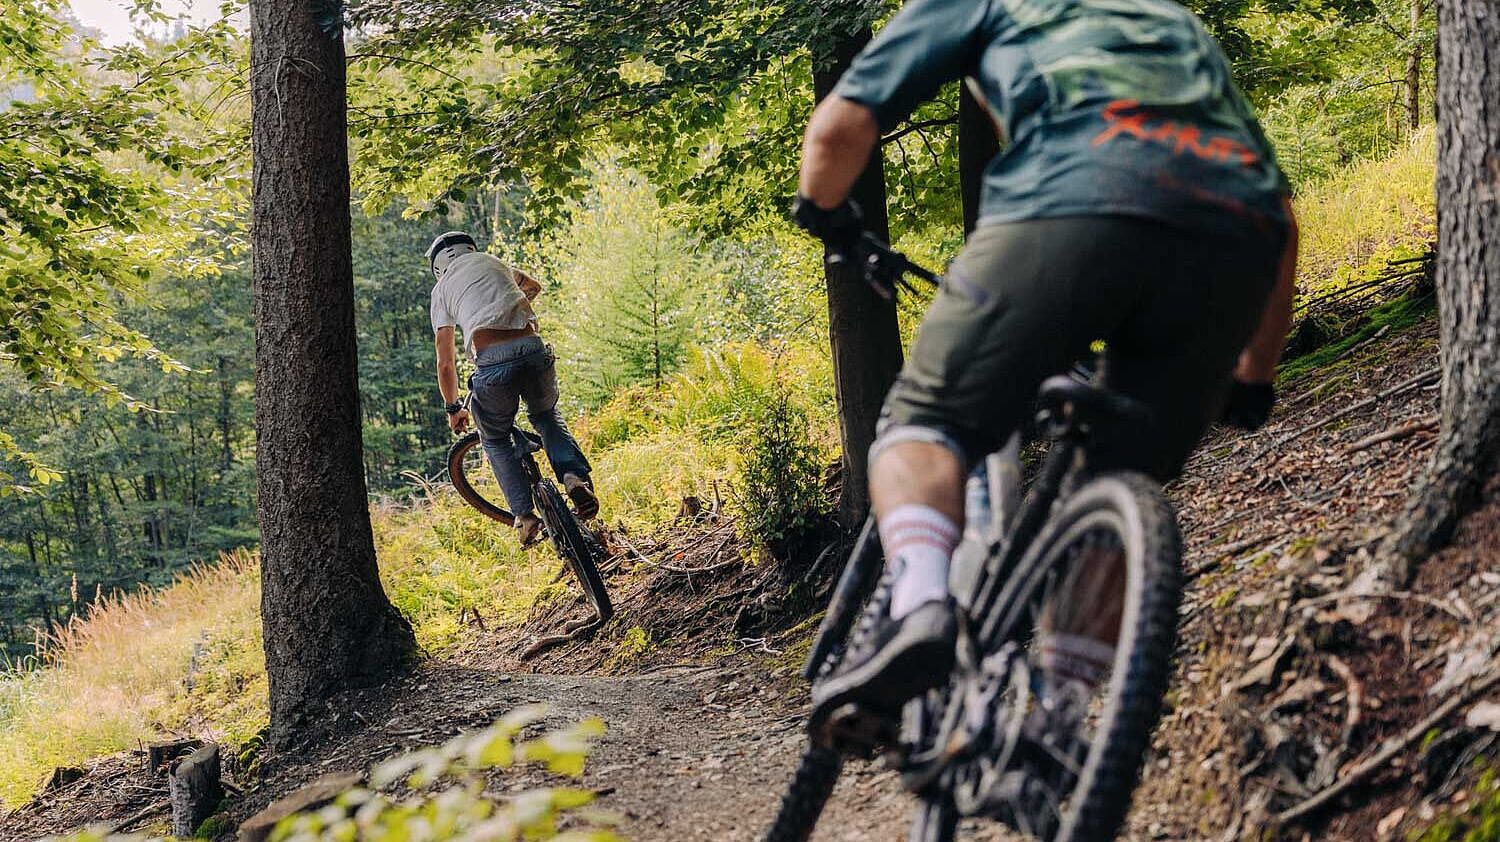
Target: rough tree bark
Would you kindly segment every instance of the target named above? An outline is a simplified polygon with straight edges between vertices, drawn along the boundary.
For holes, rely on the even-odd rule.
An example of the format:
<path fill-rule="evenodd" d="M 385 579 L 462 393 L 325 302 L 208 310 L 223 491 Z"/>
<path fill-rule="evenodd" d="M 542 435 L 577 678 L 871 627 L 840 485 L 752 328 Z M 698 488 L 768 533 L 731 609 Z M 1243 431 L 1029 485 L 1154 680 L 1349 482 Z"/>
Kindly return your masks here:
<path fill-rule="evenodd" d="M 960 84 L 960 99 L 958 119 L 958 159 L 964 230 L 966 238 L 977 225 L 984 173 L 989 161 L 1000 151 L 995 123 L 985 107 L 973 95 L 966 84 Z"/>
<path fill-rule="evenodd" d="M 1420 92 L 1423 51 L 1420 41 L 1422 16 L 1424 11 L 1424 0 L 1410 0 L 1409 11 L 1409 41 L 1405 77 L 1405 103 L 1409 127 L 1416 130 L 1421 124 L 1421 101 Z"/>
<path fill-rule="evenodd" d="M 825 272 L 833 362 L 843 458 L 843 480 L 838 512 L 839 523 L 849 530 L 859 527 L 869 509 L 867 458 L 883 401 L 902 365 L 902 349 L 894 302 L 882 299 L 864 282 L 855 266 L 826 267 Z M 884 240 L 889 240 L 883 158 L 878 149 L 854 186 L 851 196 L 863 209 L 868 229 Z M 831 55 L 816 63 L 814 74 L 814 96 L 818 102 L 828 95 L 853 58 L 872 36 L 869 28 L 839 43 Z"/>
<path fill-rule="evenodd" d="M 258 516 L 261 530 L 264 644 L 270 689 L 271 743 L 284 748 L 311 734 L 324 700 L 341 690 L 376 683 L 410 662 L 416 651 L 411 627 L 388 602 L 378 577 L 361 455 L 362 443 L 357 387 L 346 119 L 345 59 L 339 6 L 319 0 L 251 0 L 253 197 L 253 292 L 256 329 L 255 398 L 257 441 Z"/>
<path fill-rule="evenodd" d="M 1390 581 L 1405 584 L 1420 560 L 1448 542 L 1461 517 L 1476 507 L 1486 480 L 1500 467 L 1500 262 L 1500 78 L 1500 0 L 1438 0 L 1437 130 L 1438 134 L 1437 193 L 1439 241 L 1436 279 L 1441 328 L 1442 418 L 1438 447 L 1392 534 L 1382 543 L 1379 555 Z"/>

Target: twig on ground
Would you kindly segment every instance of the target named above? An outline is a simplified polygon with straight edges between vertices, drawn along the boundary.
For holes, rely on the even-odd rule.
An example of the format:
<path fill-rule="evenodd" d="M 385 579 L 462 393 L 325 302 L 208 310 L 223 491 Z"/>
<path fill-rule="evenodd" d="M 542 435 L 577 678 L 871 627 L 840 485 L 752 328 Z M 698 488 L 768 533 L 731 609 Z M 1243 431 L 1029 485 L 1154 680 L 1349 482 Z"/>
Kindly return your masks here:
<path fill-rule="evenodd" d="M 1347 599 L 1351 600 L 1362 599 L 1388 599 L 1414 601 L 1431 606 L 1463 622 L 1473 622 L 1475 618 L 1472 614 L 1467 614 L 1451 603 L 1428 595 L 1404 591 L 1360 593 L 1355 593 L 1348 591 L 1339 591 L 1320 596 L 1303 599 L 1291 607 L 1294 612 L 1303 609 L 1337 602 Z"/>
<path fill-rule="evenodd" d="M 1311 386 L 1303 389 L 1300 395 L 1286 404 L 1288 408 L 1300 406 L 1316 395 L 1326 386 L 1347 375 L 1345 371 L 1339 371 Z M 1319 367 L 1324 369 L 1382 338 L 1391 328 L 1387 323 L 1370 336 L 1356 343 Z"/>
<path fill-rule="evenodd" d="M 1344 454 L 1349 455 L 1382 443 L 1403 438 L 1421 432 L 1436 430 L 1440 425 L 1440 416 L 1434 415 L 1423 418 L 1417 419 L 1387 430 L 1369 436 L 1351 444 L 1344 449 Z"/>
<path fill-rule="evenodd" d="M 737 643 L 744 649 L 755 648 L 765 653 L 775 655 L 782 654 L 783 650 L 773 649 L 769 644 L 769 639 L 765 637 L 759 638 L 738 638 Z"/>
<path fill-rule="evenodd" d="M 719 544 L 710 556 L 711 564 L 696 568 L 684 568 L 665 564 L 661 565 L 662 569 L 674 572 L 688 574 L 695 574 L 712 572 L 743 563 L 743 557 L 737 553 L 734 557 L 724 562 L 712 563 L 717 560 L 727 546 L 736 536 L 735 531 L 730 531 Z"/>
<path fill-rule="evenodd" d="M 111 825 L 105 835 L 111 835 L 125 829 L 147 817 L 167 809 L 170 801 L 163 800 L 154 803 L 132 815 Z"/>
<path fill-rule="evenodd" d="M 1258 463 L 1268 454 L 1302 436 L 1320 429 L 1354 413 L 1374 405 L 1380 401 L 1397 395 L 1409 390 L 1427 385 L 1441 375 L 1440 368 L 1434 367 L 1406 380 L 1371 397 L 1353 404 L 1275 440 L 1243 463 L 1242 469 Z"/>
<path fill-rule="evenodd" d="M 1226 560 L 1225 557 L 1262 542 L 1266 539 L 1259 538 L 1236 543 L 1223 548 L 1210 548 L 1209 557 L 1185 571 L 1186 578 L 1190 580 L 1195 579 L 1212 569 L 1226 563 L 1234 566 L 1264 554 L 1274 553 L 1280 548 L 1283 542 L 1267 543 L 1253 553 Z"/>
<path fill-rule="evenodd" d="M 743 562 L 743 558 L 737 555 L 728 561 L 712 564 L 698 568 L 686 568 L 651 559 L 639 550 L 621 535 L 620 540 L 632 554 L 647 565 L 678 574 L 698 574 L 711 572 L 726 568 Z M 733 522 L 711 530 L 685 547 L 675 552 L 679 555 L 699 545 L 712 536 L 727 528 L 731 530 L 711 556 L 716 558 L 736 535 L 732 530 Z"/>
<path fill-rule="evenodd" d="M 1266 541 L 1265 537 L 1257 536 L 1245 538 L 1224 546 L 1210 548 L 1216 555 L 1221 556 L 1231 555 Z"/>
<path fill-rule="evenodd" d="M 1362 718 L 1363 686 L 1351 668 L 1341 659 L 1335 655 L 1329 657 L 1329 666 L 1345 684 L 1347 692 L 1347 708 L 1343 738 L 1346 747 L 1354 731 Z"/>
<path fill-rule="evenodd" d="M 1420 740 L 1433 728 L 1462 707 L 1500 684 L 1500 664 L 1492 662 L 1489 672 L 1471 681 L 1468 685 L 1453 692 L 1449 699 L 1428 716 L 1398 736 L 1385 741 L 1376 753 L 1352 769 L 1343 778 L 1276 816 L 1274 821 L 1278 825 L 1289 824 L 1323 807 L 1353 786 L 1361 782 L 1382 768 L 1411 744 Z"/>

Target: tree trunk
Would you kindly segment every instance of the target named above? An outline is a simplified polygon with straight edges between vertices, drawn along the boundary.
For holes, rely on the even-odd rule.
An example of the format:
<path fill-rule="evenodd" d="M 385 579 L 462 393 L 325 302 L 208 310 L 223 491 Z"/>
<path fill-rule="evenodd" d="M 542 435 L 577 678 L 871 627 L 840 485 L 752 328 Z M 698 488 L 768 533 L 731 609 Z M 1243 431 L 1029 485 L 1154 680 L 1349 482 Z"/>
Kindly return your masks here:
<path fill-rule="evenodd" d="M 960 98 L 958 118 L 958 150 L 959 176 L 963 213 L 963 225 L 966 238 L 977 225 L 985 170 L 990 161 L 1000 151 L 995 123 L 985 106 L 976 99 L 966 84 L 960 84 Z"/>
<path fill-rule="evenodd" d="M 1486 480 L 1495 472 L 1500 454 L 1500 312 L 1500 250 L 1493 239 L 1500 230 L 1500 0 L 1439 0 L 1437 115 L 1438 146 L 1437 193 L 1439 239 L 1436 280 L 1441 327 L 1442 421 L 1438 447 L 1395 529 L 1382 545 L 1380 556 L 1394 585 L 1408 582 L 1417 562 L 1449 541 L 1461 517 L 1476 507 Z"/>
<path fill-rule="evenodd" d="M 856 529 L 869 510 L 867 458 L 883 402 L 902 365 L 902 349 L 894 302 L 884 300 L 871 289 L 854 266 L 825 267 L 825 279 L 829 311 L 829 326 L 843 459 L 843 479 L 838 511 L 839 522 L 847 529 Z M 851 198 L 863 208 L 867 229 L 885 241 L 889 238 L 883 158 L 878 148 L 852 189 Z M 814 72 L 814 91 L 817 102 L 829 94 L 857 52 L 872 38 L 868 28 L 839 43 Z"/>
<path fill-rule="evenodd" d="M 221 454 L 218 474 L 221 479 L 229 470 L 233 461 L 231 441 L 231 398 L 232 386 L 226 369 L 229 361 L 221 354 L 218 358 L 217 368 L 219 393 L 218 424 L 221 437 Z"/>
<path fill-rule="evenodd" d="M 345 60 L 339 6 L 316 0 L 251 0 L 252 77 L 253 223 L 252 227 L 258 495 L 257 510 L 261 531 L 264 643 L 270 689 L 271 743 L 284 748 L 307 735 L 324 699 L 346 689 L 376 683 L 412 661 L 416 647 L 410 626 L 388 602 L 378 576 L 361 458 L 362 444 L 357 383 L 346 122 Z"/>
<path fill-rule="evenodd" d="M 1410 0 L 1410 20 L 1408 53 L 1406 65 L 1405 104 L 1410 128 L 1415 129 L 1419 127 L 1421 122 L 1420 89 L 1423 52 L 1420 40 L 1423 9 L 1423 0 Z"/>

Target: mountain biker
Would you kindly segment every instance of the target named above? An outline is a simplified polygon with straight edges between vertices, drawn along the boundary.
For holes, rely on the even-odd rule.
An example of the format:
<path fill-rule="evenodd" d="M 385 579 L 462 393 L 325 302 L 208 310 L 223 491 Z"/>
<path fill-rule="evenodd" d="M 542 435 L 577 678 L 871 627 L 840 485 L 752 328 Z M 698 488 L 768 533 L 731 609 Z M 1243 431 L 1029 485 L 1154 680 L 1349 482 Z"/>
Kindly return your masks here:
<path fill-rule="evenodd" d="M 1020 425 L 1041 382 L 1104 341 L 1104 386 L 1149 406 L 1153 422 L 1146 428 L 1094 431 L 1093 468 L 1143 470 L 1163 481 L 1176 475 L 1201 434 L 1218 417 L 1251 429 L 1265 422 L 1275 398 L 1271 384 L 1291 317 L 1297 235 L 1284 177 L 1250 107 L 1231 81 L 1227 59 L 1193 14 L 1171 0 L 909 0 L 862 52 L 809 120 L 793 217 L 834 253 L 852 254 L 862 233 L 861 215 L 848 193 L 879 141 L 943 84 L 962 77 L 988 111 L 1004 147 L 985 169 L 979 224 L 947 272 L 885 406 L 871 454 L 870 491 L 891 580 L 883 611 L 853 642 L 838 670 L 815 690 L 814 707 L 826 713 L 851 702 L 873 716 L 892 718 L 905 700 L 944 681 L 954 663 L 956 616 L 948 591 L 948 566 L 962 530 L 964 477 Z M 1039 649 L 1046 689 L 1093 691 L 1113 662 L 1125 574 L 1117 552 L 1086 559 L 1044 619 Z"/>
<path fill-rule="evenodd" d="M 438 235 L 425 254 L 435 281 L 431 295 L 431 320 L 435 335 L 438 381 L 451 428 L 458 434 L 466 430 L 472 414 L 490 464 L 510 508 L 523 546 L 539 540 L 542 522 L 535 512 L 531 490 L 511 434 L 520 402 L 525 401 L 529 419 L 540 436 L 548 458 L 580 517 L 586 520 L 598 514 L 599 505 L 592 489 L 590 465 L 556 408 L 559 397 L 553 351 L 541 340 L 531 303 L 541 291 L 541 284 L 529 275 L 478 249 L 473 237 L 459 230 Z M 476 369 L 469 379 L 469 406 L 459 400 L 454 328 L 460 329 Z"/>

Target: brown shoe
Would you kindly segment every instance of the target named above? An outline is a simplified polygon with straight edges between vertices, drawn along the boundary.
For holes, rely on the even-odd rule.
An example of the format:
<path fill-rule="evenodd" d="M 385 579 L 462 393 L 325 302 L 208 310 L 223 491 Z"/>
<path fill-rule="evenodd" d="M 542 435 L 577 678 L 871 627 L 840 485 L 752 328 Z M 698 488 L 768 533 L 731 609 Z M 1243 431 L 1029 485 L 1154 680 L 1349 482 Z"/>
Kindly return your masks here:
<path fill-rule="evenodd" d="M 600 507 L 599 502 L 591 487 L 589 481 L 574 474 L 564 474 L 563 482 L 567 495 L 573 503 L 578 517 L 584 520 L 592 519 L 598 514 Z"/>
<path fill-rule="evenodd" d="M 540 541 L 543 524 L 539 517 L 531 513 L 527 513 L 516 516 L 514 524 L 522 546 L 527 547 Z"/>

